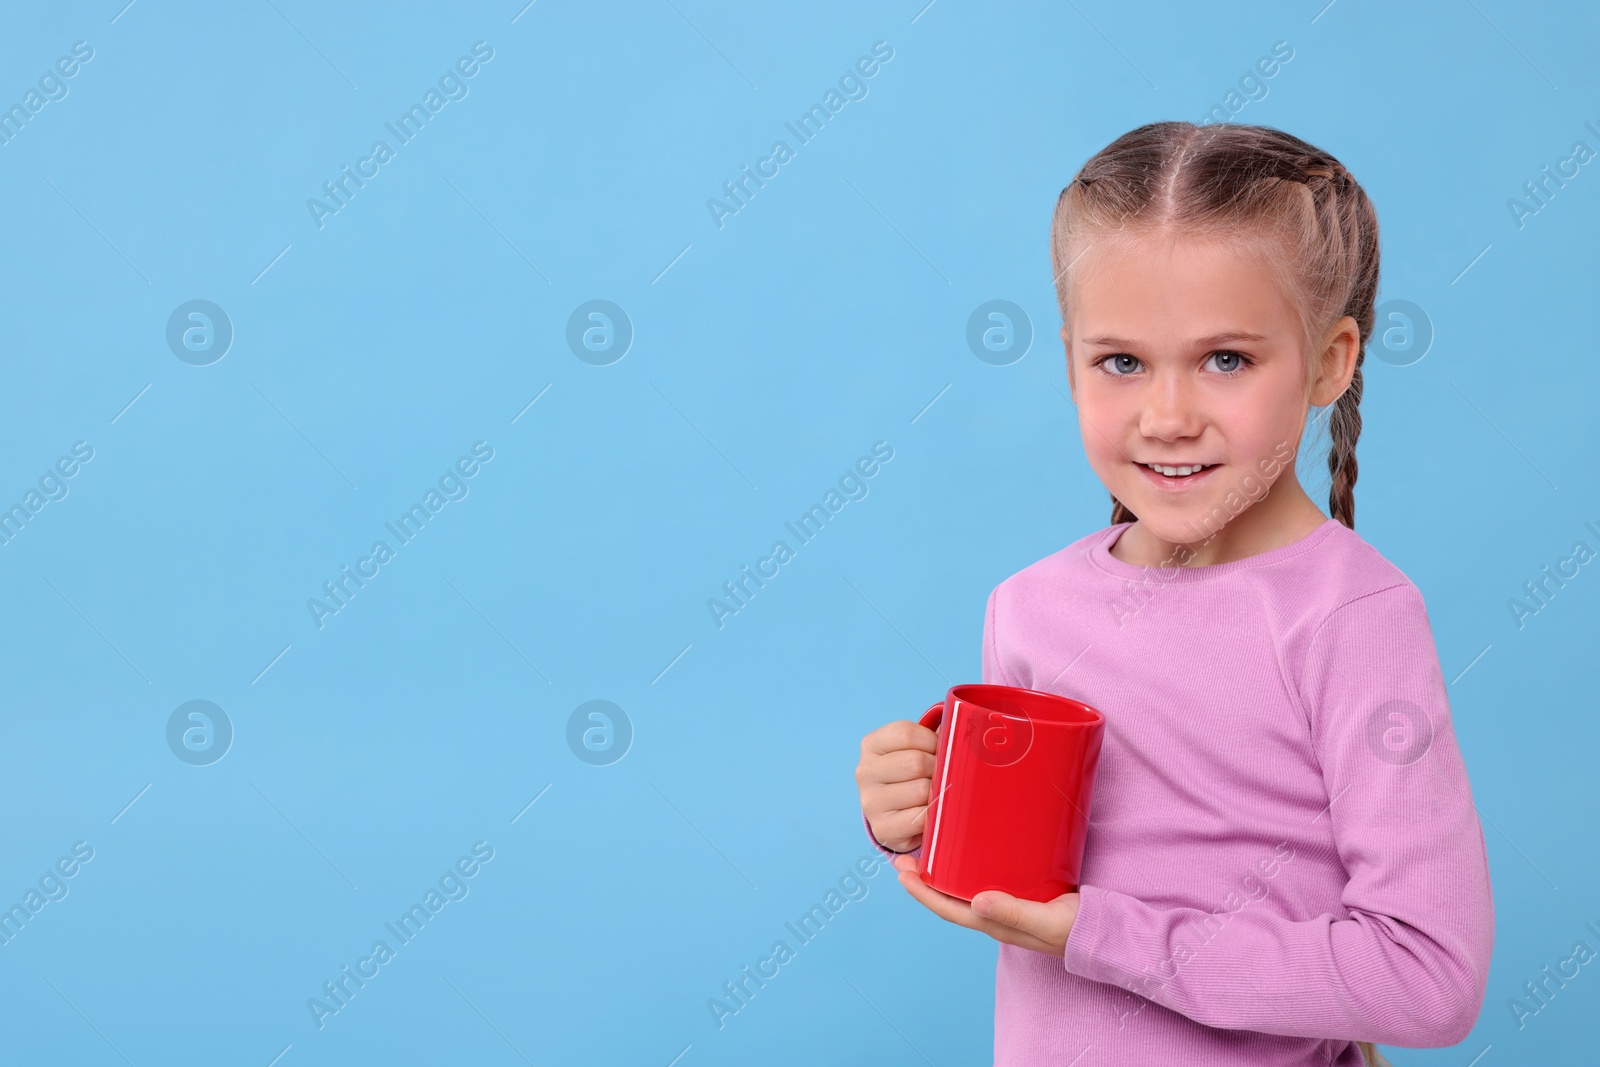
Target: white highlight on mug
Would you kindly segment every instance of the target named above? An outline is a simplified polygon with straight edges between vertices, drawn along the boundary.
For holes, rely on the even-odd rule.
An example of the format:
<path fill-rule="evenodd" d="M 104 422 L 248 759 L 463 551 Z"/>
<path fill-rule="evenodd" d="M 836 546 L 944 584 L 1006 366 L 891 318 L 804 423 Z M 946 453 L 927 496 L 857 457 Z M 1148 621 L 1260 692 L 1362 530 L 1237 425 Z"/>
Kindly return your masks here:
<path fill-rule="evenodd" d="M 936 821 L 926 855 L 926 873 L 932 875 L 934 871 L 934 863 L 939 834 L 943 824 L 942 797 L 946 787 L 945 782 L 949 777 L 952 763 L 950 747 L 954 739 L 960 736 L 957 730 L 957 721 L 963 702 L 958 698 L 952 700 L 952 706 L 950 714 L 942 724 L 945 731 L 945 759 L 941 769 L 939 787 L 935 794 L 940 800 L 939 817 Z"/>

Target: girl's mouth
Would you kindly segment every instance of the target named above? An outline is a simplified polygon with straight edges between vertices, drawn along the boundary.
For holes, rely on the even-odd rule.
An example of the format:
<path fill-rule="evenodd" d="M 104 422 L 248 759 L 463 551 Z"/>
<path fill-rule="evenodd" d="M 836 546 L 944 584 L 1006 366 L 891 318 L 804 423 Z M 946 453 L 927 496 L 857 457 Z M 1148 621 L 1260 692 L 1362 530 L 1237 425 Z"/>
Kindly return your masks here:
<path fill-rule="evenodd" d="M 1148 480 L 1160 488 L 1168 490 L 1187 490 L 1209 479 L 1213 470 L 1221 464 L 1150 464 L 1140 463 L 1136 464 Z"/>

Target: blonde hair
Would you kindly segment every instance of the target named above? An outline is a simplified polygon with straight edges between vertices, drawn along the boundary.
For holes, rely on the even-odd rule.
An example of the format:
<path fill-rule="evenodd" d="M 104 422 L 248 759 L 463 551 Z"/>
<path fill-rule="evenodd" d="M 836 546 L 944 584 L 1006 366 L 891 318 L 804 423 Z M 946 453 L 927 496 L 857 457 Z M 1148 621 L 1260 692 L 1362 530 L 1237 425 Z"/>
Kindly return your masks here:
<path fill-rule="evenodd" d="M 1203 126 L 1176 121 L 1147 124 L 1120 136 L 1088 160 L 1058 197 L 1052 225 L 1051 249 L 1062 319 L 1067 322 L 1072 265 L 1091 243 L 1113 245 L 1163 230 L 1230 243 L 1257 254 L 1298 306 L 1307 353 L 1346 314 L 1356 319 L 1361 346 L 1349 386 L 1330 408 L 1328 424 L 1329 514 L 1353 530 L 1356 444 L 1361 428 L 1362 358 L 1374 325 L 1379 266 L 1377 215 L 1363 189 L 1335 157 L 1292 135 L 1270 127 L 1222 123 Z M 1113 495 L 1112 524 L 1137 518 Z"/>

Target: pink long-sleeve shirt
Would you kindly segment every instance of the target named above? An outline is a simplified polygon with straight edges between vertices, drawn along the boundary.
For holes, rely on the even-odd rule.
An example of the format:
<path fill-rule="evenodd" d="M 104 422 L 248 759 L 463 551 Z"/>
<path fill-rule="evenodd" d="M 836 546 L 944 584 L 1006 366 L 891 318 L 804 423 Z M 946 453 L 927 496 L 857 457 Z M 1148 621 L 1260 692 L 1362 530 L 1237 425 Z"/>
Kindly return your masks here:
<path fill-rule="evenodd" d="M 1451 720 L 1447 694 L 1422 597 L 1411 581 L 1355 533 L 1331 518 L 1302 540 L 1238 561 L 1199 567 L 1146 568 L 1118 560 L 1108 551 L 1128 523 L 1091 534 L 1005 579 L 988 599 L 982 647 L 982 681 L 1063 694 L 1100 709 L 1107 721 L 1082 869 L 1079 910 L 1062 959 L 1001 943 L 996 976 L 994 1058 L 996 1065 L 1292 1065 L 1354 1067 L 1362 1062 L 1354 1040 L 1420 1048 L 1456 1044 L 1472 1030 L 1483 1000 L 1493 940 L 1492 898 L 1485 845 Z"/>

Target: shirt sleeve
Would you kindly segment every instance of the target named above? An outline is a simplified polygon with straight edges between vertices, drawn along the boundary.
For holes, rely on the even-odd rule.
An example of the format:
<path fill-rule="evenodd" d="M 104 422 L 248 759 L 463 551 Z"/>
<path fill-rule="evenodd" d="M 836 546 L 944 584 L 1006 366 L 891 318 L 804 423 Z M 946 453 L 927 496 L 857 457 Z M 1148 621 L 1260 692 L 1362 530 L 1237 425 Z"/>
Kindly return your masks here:
<path fill-rule="evenodd" d="M 1482 1007 L 1493 940 L 1494 920 L 1486 848 L 1453 728 L 1438 658 L 1421 595 L 1409 581 L 1352 600 L 1330 614 L 1308 643 L 1297 683 L 1330 802 L 1324 813 L 1348 878 L 1337 913 L 1294 922 L 1259 908 L 1240 908 L 1219 932 L 1210 912 L 1152 907 L 1124 893 L 1085 885 L 1063 958 L 1067 972 L 1121 986 L 1210 1027 L 1368 1041 L 1407 1047 L 1455 1045 L 1469 1034 Z"/>
<path fill-rule="evenodd" d="M 981 664 L 981 680 L 985 683 L 1011 684 L 1003 679 L 995 646 L 995 609 L 998 587 L 990 595 L 987 601 L 982 639 Z M 908 855 L 920 861 L 921 845 L 905 853 L 898 853 L 887 848 L 877 841 L 863 811 L 862 815 L 863 823 L 868 839 L 875 848 L 887 856 Z"/>

